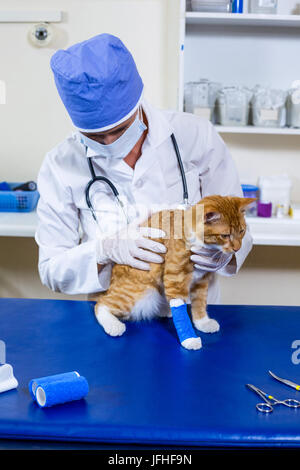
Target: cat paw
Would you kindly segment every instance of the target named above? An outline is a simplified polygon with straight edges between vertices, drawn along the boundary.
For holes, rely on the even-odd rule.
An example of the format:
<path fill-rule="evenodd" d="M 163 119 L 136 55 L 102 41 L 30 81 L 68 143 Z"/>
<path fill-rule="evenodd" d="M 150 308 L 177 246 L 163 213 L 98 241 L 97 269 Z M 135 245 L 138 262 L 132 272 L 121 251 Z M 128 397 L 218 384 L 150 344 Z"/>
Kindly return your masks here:
<path fill-rule="evenodd" d="M 104 306 L 100 306 L 97 311 L 96 313 L 96 317 L 99 323 L 107 334 L 114 337 L 123 335 L 126 330 L 126 325 L 123 323 L 117 318 L 109 312 L 108 308 Z"/>
<path fill-rule="evenodd" d="M 112 322 L 111 324 L 103 326 L 104 330 L 108 335 L 116 337 L 117 336 L 122 336 L 126 330 L 126 325 L 118 320 L 116 321 L 118 322 Z"/>
<path fill-rule="evenodd" d="M 189 338 L 183 341 L 181 344 L 185 349 L 192 350 L 197 350 L 201 349 L 202 345 L 201 338 L 199 337 L 196 338 L 192 337 L 193 338 Z"/>
<path fill-rule="evenodd" d="M 205 333 L 214 333 L 219 331 L 220 330 L 220 326 L 218 322 L 217 321 L 206 316 L 206 317 L 199 319 L 194 320 L 194 325 L 197 329 L 198 330 Z"/>

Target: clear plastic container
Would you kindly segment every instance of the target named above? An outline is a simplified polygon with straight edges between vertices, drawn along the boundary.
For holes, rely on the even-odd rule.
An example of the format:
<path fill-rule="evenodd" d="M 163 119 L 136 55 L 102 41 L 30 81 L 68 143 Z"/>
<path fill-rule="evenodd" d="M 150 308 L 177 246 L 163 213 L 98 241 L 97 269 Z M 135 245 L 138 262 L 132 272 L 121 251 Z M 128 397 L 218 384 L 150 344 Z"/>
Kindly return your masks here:
<path fill-rule="evenodd" d="M 285 174 L 281 175 L 260 177 L 258 186 L 260 190 L 260 201 L 264 203 L 272 202 L 272 215 L 276 216 L 276 207 L 281 206 L 283 211 L 283 215 L 288 215 L 290 204 L 291 192 L 292 184 L 290 178 Z"/>
<path fill-rule="evenodd" d="M 232 0 L 191 0 L 191 8 L 193 11 L 206 12 L 212 12 L 227 13 L 231 12 L 231 10 Z"/>
<path fill-rule="evenodd" d="M 200 116 L 212 121 L 214 120 L 214 111 L 217 93 L 221 86 L 220 84 L 215 82 L 211 82 L 206 79 L 202 79 L 198 82 L 188 82 L 185 86 L 185 97 L 184 95 L 185 106 L 184 107 L 186 112 L 192 113 Z"/>
<path fill-rule="evenodd" d="M 293 89 L 289 90 L 286 104 L 287 110 L 287 124 L 289 127 L 296 128 L 300 128 L 300 88 L 296 88 L 298 89 Z"/>
<path fill-rule="evenodd" d="M 286 102 L 287 94 L 285 91 L 281 90 L 268 89 L 256 86 L 252 100 L 252 117 L 253 125 L 259 127 L 284 127 L 286 124 Z"/>
<path fill-rule="evenodd" d="M 277 12 L 277 7 L 278 1 L 276 0 L 249 0 L 249 13 L 262 14 L 276 14 Z"/>
<path fill-rule="evenodd" d="M 247 126 L 249 121 L 249 104 L 252 97 L 252 93 L 249 89 L 241 87 L 224 87 L 218 92 L 218 96 L 216 105 L 217 115 L 217 119 L 219 123 L 224 126 Z"/>

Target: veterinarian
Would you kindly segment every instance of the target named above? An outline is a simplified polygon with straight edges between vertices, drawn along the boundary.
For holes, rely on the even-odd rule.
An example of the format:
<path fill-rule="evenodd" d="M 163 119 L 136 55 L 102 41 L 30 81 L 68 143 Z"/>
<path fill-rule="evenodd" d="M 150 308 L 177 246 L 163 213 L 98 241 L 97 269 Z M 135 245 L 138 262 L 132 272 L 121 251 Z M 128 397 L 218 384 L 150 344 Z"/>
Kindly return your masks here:
<path fill-rule="evenodd" d="M 86 198 L 86 187 L 91 178 L 91 169 L 88 163 L 90 156 L 95 176 L 107 177 L 118 190 L 119 197 L 129 205 L 177 205 L 182 202 L 182 181 L 170 134 L 175 135 L 182 158 L 189 195 L 189 203 L 194 204 L 203 197 L 214 194 L 243 196 L 236 167 L 224 143 L 210 122 L 194 115 L 175 111 L 166 111 L 155 108 L 144 97 L 144 86 L 131 54 L 120 40 L 112 35 L 102 34 L 55 53 L 51 59 L 51 66 L 58 92 L 75 128 L 67 138 L 47 153 L 41 167 L 38 178 L 39 201 L 37 210 L 39 222 L 35 238 L 39 246 L 39 271 L 42 283 L 53 290 L 69 294 L 88 294 L 91 299 L 93 294 L 109 288 L 112 263 L 126 264 L 141 269 L 149 269 L 149 262 L 161 263 L 165 246 L 149 239 L 151 232 L 133 227 L 130 237 L 120 236 L 120 211 L 116 212 L 116 202 L 110 187 L 102 181 L 93 184 L 89 195 L 94 211 L 89 210 Z M 252 247 L 251 234 L 246 233 L 240 250 L 233 254 L 224 254 L 218 250 L 203 248 L 191 256 L 195 268 L 227 276 L 237 273 Z M 212 276 L 207 303 L 220 303 L 220 295 L 216 276 Z M 118 226 L 115 237 L 104 236 Z"/>

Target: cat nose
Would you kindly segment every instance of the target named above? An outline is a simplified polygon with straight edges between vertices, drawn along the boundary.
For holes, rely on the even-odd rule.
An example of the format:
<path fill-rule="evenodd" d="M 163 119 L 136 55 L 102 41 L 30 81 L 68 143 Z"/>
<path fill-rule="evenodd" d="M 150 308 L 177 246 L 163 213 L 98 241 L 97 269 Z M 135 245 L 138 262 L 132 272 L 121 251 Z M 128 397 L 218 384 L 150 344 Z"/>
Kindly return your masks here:
<path fill-rule="evenodd" d="M 241 244 L 239 244 L 235 243 L 232 247 L 233 251 L 235 252 L 239 251 L 239 250 L 241 246 Z"/>

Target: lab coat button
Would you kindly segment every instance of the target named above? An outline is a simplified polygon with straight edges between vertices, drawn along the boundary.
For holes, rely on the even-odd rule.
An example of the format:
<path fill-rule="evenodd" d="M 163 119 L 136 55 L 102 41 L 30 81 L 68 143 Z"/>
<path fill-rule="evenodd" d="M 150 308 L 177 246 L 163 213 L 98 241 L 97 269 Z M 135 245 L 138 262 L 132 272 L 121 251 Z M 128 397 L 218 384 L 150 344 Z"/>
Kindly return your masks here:
<path fill-rule="evenodd" d="M 135 184 L 137 188 L 141 188 L 143 185 L 143 180 L 139 179 L 135 182 L 137 183 Z"/>

